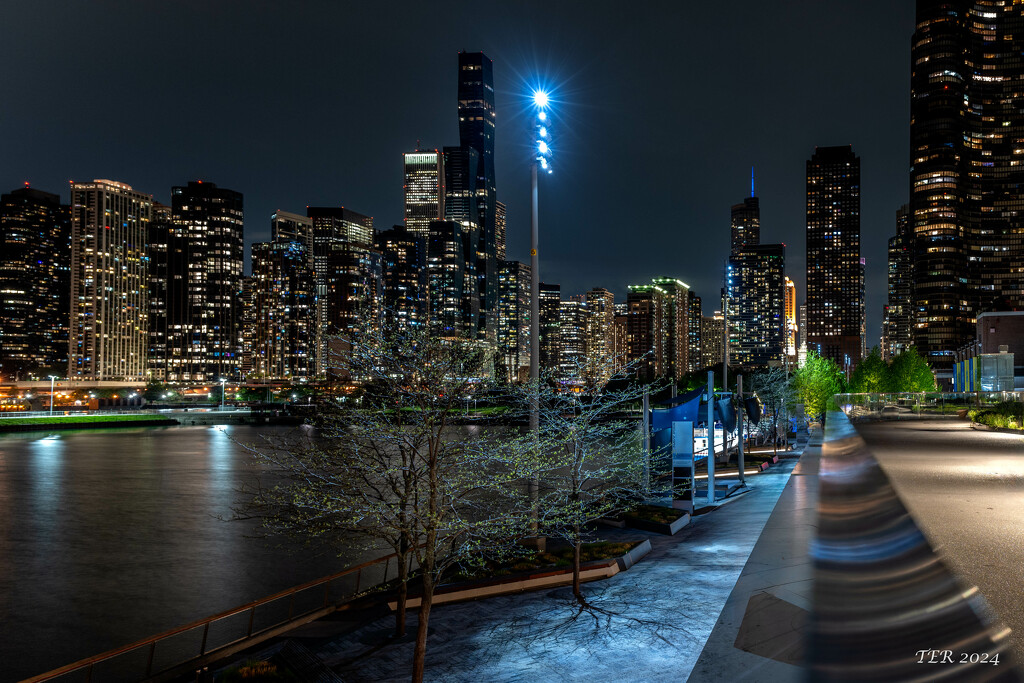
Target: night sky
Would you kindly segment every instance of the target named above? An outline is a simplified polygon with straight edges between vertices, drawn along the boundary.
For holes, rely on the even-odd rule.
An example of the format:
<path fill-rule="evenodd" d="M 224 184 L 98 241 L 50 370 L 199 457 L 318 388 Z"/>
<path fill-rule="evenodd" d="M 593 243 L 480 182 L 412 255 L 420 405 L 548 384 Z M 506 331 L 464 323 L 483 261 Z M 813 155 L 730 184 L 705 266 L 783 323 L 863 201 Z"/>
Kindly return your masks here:
<path fill-rule="evenodd" d="M 532 86 L 544 84 L 555 99 L 554 173 L 540 180 L 541 280 L 562 284 L 563 297 L 603 285 L 623 299 L 626 287 L 662 275 L 680 277 L 703 297 L 706 315 L 716 308 L 724 261 L 728 254 L 730 207 L 749 193 L 752 165 L 761 204 L 762 242 L 786 242 L 788 272 L 804 301 L 804 165 L 816 146 L 851 144 L 862 160 L 862 255 L 867 258 L 868 345 L 878 344 L 885 293 L 886 240 L 895 231 L 895 211 L 908 198 L 909 59 L 915 9 L 909 0 L 675 2 L 369 2 L 220 0 L 6 1 L 0 14 L 0 191 L 10 191 L 26 183 L 69 199 L 67 181 L 120 180 L 169 204 L 171 186 L 200 178 L 245 193 L 246 243 L 269 239 L 269 216 L 276 208 L 304 213 L 306 205 L 341 205 L 372 216 L 380 229 L 402 222 L 402 152 L 458 144 L 456 85 L 457 51 L 484 51 L 494 62 L 497 117 L 496 163 L 498 198 L 508 205 L 508 258 L 528 261 L 530 124 L 527 96 Z"/>

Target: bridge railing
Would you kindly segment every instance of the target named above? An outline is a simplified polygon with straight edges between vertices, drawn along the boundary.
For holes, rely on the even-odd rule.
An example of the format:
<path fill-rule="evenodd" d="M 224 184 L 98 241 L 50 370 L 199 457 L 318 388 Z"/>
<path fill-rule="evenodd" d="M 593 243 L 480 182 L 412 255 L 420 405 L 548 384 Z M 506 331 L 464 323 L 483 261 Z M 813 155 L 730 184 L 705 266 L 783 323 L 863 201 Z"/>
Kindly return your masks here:
<path fill-rule="evenodd" d="M 329 613 L 366 592 L 396 579 L 398 575 L 397 555 L 391 554 L 346 569 L 340 572 L 287 589 L 266 597 L 129 644 L 26 679 L 21 683 L 40 683 L 44 681 L 106 682 L 152 680 L 169 680 L 270 637 L 289 628 Z"/>

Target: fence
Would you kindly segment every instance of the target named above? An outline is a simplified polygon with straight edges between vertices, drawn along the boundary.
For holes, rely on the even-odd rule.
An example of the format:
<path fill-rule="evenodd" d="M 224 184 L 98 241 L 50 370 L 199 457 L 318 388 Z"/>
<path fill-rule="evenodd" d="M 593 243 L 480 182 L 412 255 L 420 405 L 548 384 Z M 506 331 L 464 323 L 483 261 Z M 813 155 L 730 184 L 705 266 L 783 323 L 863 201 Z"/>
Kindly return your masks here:
<path fill-rule="evenodd" d="M 75 662 L 27 679 L 21 683 L 39 683 L 43 681 L 84 681 L 137 681 L 154 677 L 181 675 L 196 667 L 230 654 L 229 648 L 254 644 L 274 635 L 289 625 L 295 625 L 325 615 L 364 592 L 398 578 L 398 565 L 395 554 L 391 554 L 285 590 L 264 598 L 133 643 Z M 410 557 L 410 570 L 414 566 Z"/>
<path fill-rule="evenodd" d="M 1011 401 L 1018 402 L 1024 401 L 1024 392 L 1004 392 L 976 392 L 946 393 L 932 392 L 910 393 L 875 393 L 837 394 L 832 398 L 838 410 L 842 410 L 850 419 L 876 418 L 905 419 L 943 414 L 952 414 L 975 407 L 990 407 L 998 403 Z"/>

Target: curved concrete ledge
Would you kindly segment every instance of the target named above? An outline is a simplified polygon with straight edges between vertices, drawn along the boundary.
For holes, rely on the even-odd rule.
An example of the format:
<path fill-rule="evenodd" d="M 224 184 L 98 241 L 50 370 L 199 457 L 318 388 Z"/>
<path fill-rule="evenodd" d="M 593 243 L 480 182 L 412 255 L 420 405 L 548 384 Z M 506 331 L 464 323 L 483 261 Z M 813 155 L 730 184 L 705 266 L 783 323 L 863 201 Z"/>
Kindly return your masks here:
<path fill-rule="evenodd" d="M 564 586 L 572 584 L 572 568 L 532 574 L 522 578 L 512 577 L 476 583 L 470 585 L 462 584 L 442 588 L 435 592 L 432 604 L 438 604 L 483 598 L 545 588 Z M 581 568 L 580 579 L 582 583 L 608 578 L 635 565 L 639 560 L 651 551 L 650 540 L 645 540 L 621 557 L 586 564 Z M 410 597 L 407 601 L 407 608 L 417 608 L 422 600 L 418 597 Z M 397 609 L 397 602 L 392 600 L 388 604 L 391 610 Z"/>
<path fill-rule="evenodd" d="M 1008 646 L 1008 630 L 985 619 L 987 610 L 977 589 L 964 587 L 935 552 L 899 498 L 890 481 L 842 411 L 828 413 L 819 474 L 818 531 L 810 550 L 814 567 L 813 606 L 807 656 L 812 681 L 899 681 L 936 679 L 941 675 L 957 681 L 1019 680 Z M 930 671 L 922 669 L 921 653 L 934 651 L 999 654 L 999 667 L 984 663 L 958 663 Z"/>

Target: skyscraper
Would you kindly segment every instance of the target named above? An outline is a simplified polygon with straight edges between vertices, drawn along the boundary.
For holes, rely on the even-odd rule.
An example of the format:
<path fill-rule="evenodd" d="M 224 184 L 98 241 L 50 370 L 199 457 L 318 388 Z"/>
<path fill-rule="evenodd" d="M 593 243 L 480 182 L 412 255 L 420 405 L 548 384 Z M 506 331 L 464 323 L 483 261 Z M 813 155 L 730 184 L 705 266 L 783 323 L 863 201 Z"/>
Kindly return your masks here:
<path fill-rule="evenodd" d="M 287 231 L 279 231 L 273 242 L 252 244 L 252 295 L 254 302 L 254 314 L 251 365 L 253 374 L 262 379 L 292 380 L 311 376 L 315 370 L 312 328 L 315 321 L 314 280 L 306 246 L 303 242 L 291 239 Z"/>
<path fill-rule="evenodd" d="M 807 269 L 806 292 L 808 348 L 836 361 L 842 369 L 852 370 L 863 356 L 865 344 L 864 267 L 860 251 L 860 160 L 848 146 L 818 147 L 806 165 L 806 257 Z"/>
<path fill-rule="evenodd" d="M 419 328 L 425 326 L 428 320 L 428 293 L 427 238 L 416 234 L 403 226 L 396 225 L 391 229 L 377 233 L 374 239 L 375 250 L 381 254 L 381 258 L 384 316 L 398 328 Z"/>
<path fill-rule="evenodd" d="M 492 61 L 481 52 L 460 52 L 458 56 L 458 111 L 460 142 L 462 148 L 475 150 L 478 156 L 476 195 L 480 228 L 478 252 L 480 256 L 477 268 L 482 323 L 477 335 L 490 339 L 494 338 L 496 321 L 495 310 L 497 298 L 497 220 L 495 166 L 495 123 L 496 119 Z"/>
<path fill-rule="evenodd" d="M 702 316 L 701 333 L 701 339 L 703 367 L 707 369 L 723 362 L 725 326 L 724 316 L 721 311 L 714 311 L 713 316 Z"/>
<path fill-rule="evenodd" d="M 688 371 L 689 363 L 688 354 L 689 286 L 674 278 L 654 278 L 652 285 L 629 285 L 627 299 L 628 308 L 627 325 L 627 355 L 629 362 L 636 364 L 636 374 L 638 378 L 647 381 L 661 377 L 681 378 Z"/>
<path fill-rule="evenodd" d="M 444 337 L 466 336 L 466 329 L 476 324 L 476 313 L 467 306 L 467 302 L 476 292 L 476 284 L 467 265 L 474 260 L 468 248 L 468 240 L 461 223 L 449 220 L 435 220 L 430 223 L 427 243 L 428 313 L 429 325 L 433 334 Z"/>
<path fill-rule="evenodd" d="M 244 263 L 243 198 L 241 193 L 202 181 L 193 181 L 184 186 L 173 187 L 171 204 L 172 222 L 179 226 L 187 244 L 186 274 L 188 307 L 180 329 L 167 335 L 168 353 L 180 357 L 180 365 L 173 365 L 175 373 L 169 373 L 167 379 L 177 381 L 214 382 L 222 378 L 237 379 L 240 372 L 238 320 L 238 295 L 241 290 Z"/>
<path fill-rule="evenodd" d="M 887 302 L 884 308 L 882 347 L 883 358 L 889 359 L 908 349 L 912 343 L 913 322 L 914 318 L 912 298 L 913 286 L 913 249 L 914 241 L 913 232 L 910 227 L 908 206 L 904 205 L 897 211 L 896 222 L 896 235 L 888 240 L 888 275 Z"/>
<path fill-rule="evenodd" d="M 67 367 L 68 351 L 70 268 L 70 208 L 60 203 L 60 196 L 26 186 L 0 196 L 0 369 L 9 379 L 31 371 L 64 373 Z"/>
<path fill-rule="evenodd" d="M 530 266 L 517 261 L 504 261 L 503 266 L 499 272 L 499 315 L 497 341 L 499 360 L 499 364 L 503 369 L 505 378 L 509 381 L 520 381 L 528 378 L 530 357 Z"/>
<path fill-rule="evenodd" d="M 614 294 L 607 289 L 596 287 L 587 292 L 585 296 L 587 313 L 586 326 L 586 344 L 588 363 L 591 367 L 602 368 L 602 374 L 597 380 L 608 380 L 615 366 L 614 331 L 615 308 Z"/>
<path fill-rule="evenodd" d="M 429 234 L 429 221 L 445 219 L 445 187 L 444 155 L 437 150 L 417 150 L 416 152 L 403 154 L 404 178 L 404 215 L 405 227 L 414 234 L 424 238 Z"/>
<path fill-rule="evenodd" d="M 329 340 L 332 335 L 350 335 L 359 330 L 363 322 L 372 322 L 375 295 L 378 284 L 374 279 L 380 264 L 373 251 L 373 218 L 342 207 L 307 207 L 307 217 L 311 218 L 313 233 L 313 268 L 315 287 L 316 335 L 316 374 L 322 375 L 337 365 L 337 358 L 331 359 L 329 351 Z"/>
<path fill-rule="evenodd" d="M 559 319 L 558 379 L 566 385 L 581 386 L 588 377 L 586 361 L 588 355 L 587 342 L 587 323 L 588 313 L 586 304 L 578 300 L 564 300 L 560 302 Z"/>
<path fill-rule="evenodd" d="M 703 368 L 702 333 L 702 320 L 703 316 L 701 299 L 691 289 L 688 294 L 688 316 L 689 316 L 687 333 L 688 339 L 688 372 L 697 372 Z"/>
<path fill-rule="evenodd" d="M 505 260 L 506 256 L 506 230 L 507 210 L 505 204 L 496 200 L 496 224 L 495 241 L 496 257 L 499 262 Z"/>
<path fill-rule="evenodd" d="M 480 183 L 480 155 L 473 147 L 444 147 L 445 189 L 445 220 L 456 222 L 460 227 L 460 234 L 466 251 L 465 274 L 466 282 L 473 284 L 464 290 L 464 304 L 467 320 L 460 333 L 468 338 L 479 338 L 485 322 L 482 311 L 480 268 L 484 266 L 485 259 L 482 251 L 481 226 L 482 217 L 478 194 Z"/>
<path fill-rule="evenodd" d="M 797 350 L 797 313 L 796 290 L 795 283 L 788 277 L 784 277 L 784 318 L 785 354 L 787 363 L 792 364 L 796 362 Z"/>
<path fill-rule="evenodd" d="M 550 284 L 541 282 L 539 286 L 539 316 L 540 348 L 539 367 L 541 374 L 557 374 L 560 356 L 561 298 L 561 290 L 559 284 Z"/>
<path fill-rule="evenodd" d="M 157 202 L 153 202 L 147 249 L 149 262 L 148 277 L 149 303 L 149 342 L 148 363 L 150 376 L 161 383 L 172 377 L 176 379 L 180 376 L 183 357 L 187 350 L 180 342 L 170 343 L 179 340 L 183 330 L 188 324 L 187 316 L 190 309 L 188 270 L 189 243 L 182 226 L 173 221 L 171 207 Z"/>
<path fill-rule="evenodd" d="M 153 204 L 150 196 L 135 191 L 127 184 L 106 180 L 95 180 L 90 183 L 71 183 L 71 293 L 68 377 L 95 380 L 144 380 L 147 376 L 148 328 L 148 271 L 147 242 Z"/>
<path fill-rule="evenodd" d="M 783 359 L 784 351 L 784 288 L 785 244 L 760 244 L 760 226 L 759 199 L 753 195 L 731 208 L 731 251 L 727 265 L 724 291 L 729 359 L 730 365 L 747 366 L 760 366 Z"/>
<path fill-rule="evenodd" d="M 1022 155 L 1024 151 L 1024 118 L 1020 111 L 1021 80 L 1024 75 L 1024 8 L 1020 3 L 995 0 L 919 0 L 911 51 L 910 222 L 914 236 L 913 259 L 913 341 L 936 370 L 940 380 L 951 380 L 953 351 L 974 338 L 974 323 L 979 312 L 1024 307 L 1024 204 Z"/>

